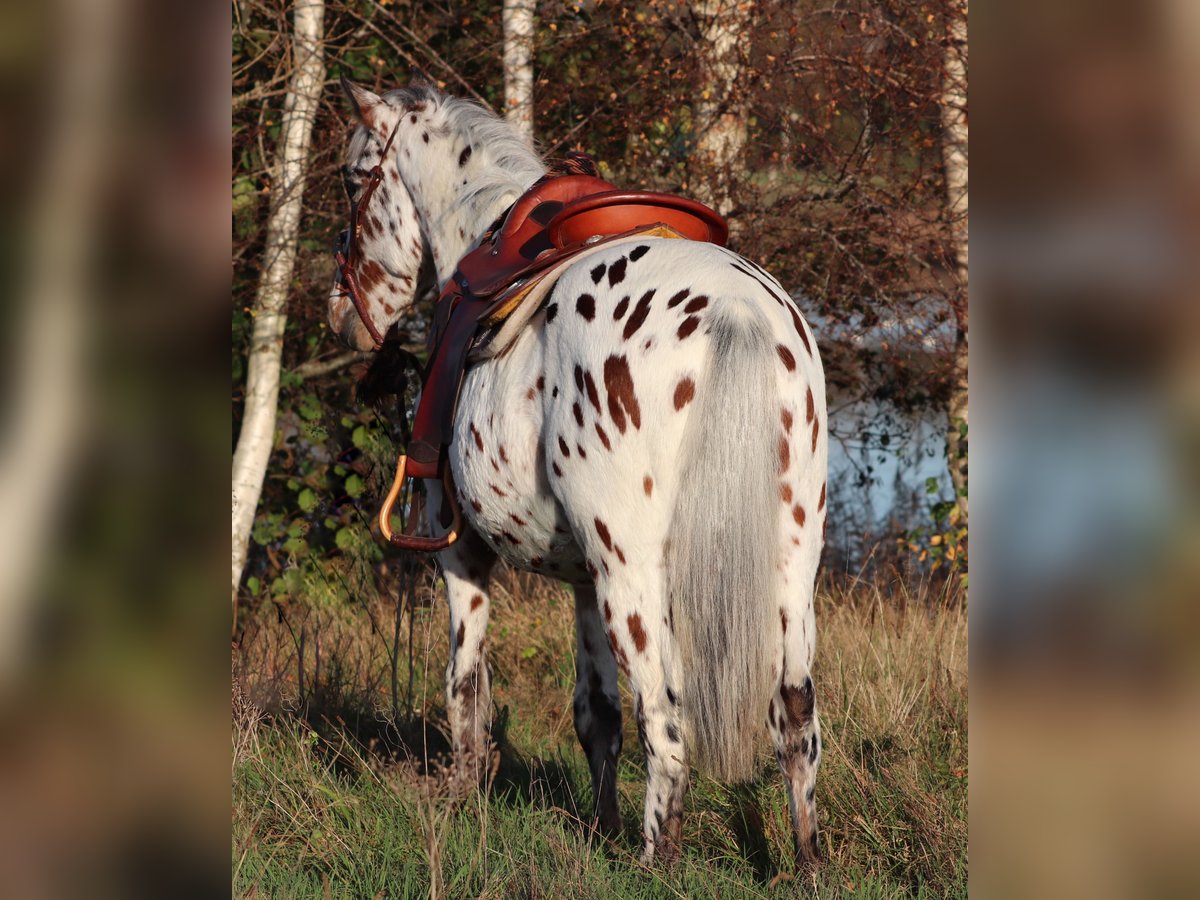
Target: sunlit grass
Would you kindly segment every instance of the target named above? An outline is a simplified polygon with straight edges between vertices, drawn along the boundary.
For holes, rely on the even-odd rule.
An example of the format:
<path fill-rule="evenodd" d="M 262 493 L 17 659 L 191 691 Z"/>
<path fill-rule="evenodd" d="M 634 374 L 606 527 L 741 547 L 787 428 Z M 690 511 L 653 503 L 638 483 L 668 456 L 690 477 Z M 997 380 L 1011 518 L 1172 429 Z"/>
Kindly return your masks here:
<path fill-rule="evenodd" d="M 644 770 L 630 716 L 619 774 L 625 834 L 613 843 L 597 838 L 585 824 L 591 808 L 589 776 L 571 724 L 574 643 L 570 592 L 534 577 L 505 574 L 495 587 L 489 640 L 501 757 L 493 791 L 455 804 L 438 794 L 445 747 L 441 680 L 446 660 L 445 606 L 440 601 L 412 616 L 412 689 L 409 693 L 409 617 L 400 632 L 398 715 L 393 715 L 389 649 L 395 619 L 386 602 L 369 603 L 373 627 L 365 614 L 288 612 L 285 623 L 266 610 L 250 624 L 235 660 L 233 861 L 235 893 L 240 896 L 509 896 L 633 897 L 772 896 L 817 892 L 821 896 L 961 895 L 967 892 L 967 624 L 961 598 L 883 582 L 822 591 L 818 603 L 819 646 L 815 676 L 825 749 L 818 787 L 824 866 L 814 882 L 793 881 L 786 795 L 767 747 L 761 749 L 760 777 L 747 789 L 737 792 L 695 776 L 685 812 L 683 860 L 672 869 L 644 868 L 638 861 Z"/>

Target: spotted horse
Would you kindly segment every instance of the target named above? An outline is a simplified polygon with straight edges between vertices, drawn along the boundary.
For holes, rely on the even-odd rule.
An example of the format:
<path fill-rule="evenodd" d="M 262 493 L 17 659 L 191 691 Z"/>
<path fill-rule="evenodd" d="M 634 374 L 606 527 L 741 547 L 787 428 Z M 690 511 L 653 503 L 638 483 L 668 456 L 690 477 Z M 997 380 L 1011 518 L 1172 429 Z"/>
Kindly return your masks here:
<path fill-rule="evenodd" d="M 597 827 L 609 834 L 621 831 L 615 773 L 623 735 L 617 671 L 626 673 L 647 768 L 643 860 L 677 858 L 690 767 L 730 783 L 749 779 L 764 722 L 787 784 L 799 867 L 812 867 L 818 858 L 815 782 L 821 744 L 811 673 L 815 637 L 813 594 L 826 514 L 827 429 L 824 378 L 812 332 L 787 293 L 759 266 L 713 243 L 649 237 L 602 248 L 562 272 L 537 313 L 502 355 L 473 363 L 464 374 L 447 455 L 452 480 L 426 482 L 432 530 L 445 529 L 439 513 L 449 483 L 462 511 L 461 538 L 439 554 L 449 598 L 451 658 L 447 672 L 448 714 L 456 763 L 481 778 L 493 710 L 486 652 L 490 572 L 496 559 L 568 582 L 574 586 L 577 648 L 574 724 L 591 770 Z M 355 257 L 339 265 L 328 301 L 331 328 L 351 347 L 370 350 L 414 304 L 425 259 L 443 288 L 490 225 L 548 171 L 526 139 L 491 111 L 420 82 L 381 94 L 344 82 L 355 122 L 344 165 L 346 188 L 360 228 Z"/>

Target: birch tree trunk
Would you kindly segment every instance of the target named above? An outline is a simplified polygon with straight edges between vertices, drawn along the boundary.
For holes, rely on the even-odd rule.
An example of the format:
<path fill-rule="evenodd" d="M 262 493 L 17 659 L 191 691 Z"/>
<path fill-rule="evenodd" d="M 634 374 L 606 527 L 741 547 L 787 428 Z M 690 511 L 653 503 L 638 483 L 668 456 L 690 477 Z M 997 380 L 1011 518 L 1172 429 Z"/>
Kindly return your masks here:
<path fill-rule="evenodd" d="M 533 49 L 535 25 L 535 0 L 504 0 L 502 10 L 502 22 L 504 39 L 503 62 L 505 85 L 505 113 L 508 120 L 532 142 L 534 129 L 533 110 Z"/>
<path fill-rule="evenodd" d="M 747 102 L 737 84 L 744 71 L 742 48 L 754 8 L 754 0 L 694 0 L 692 8 L 701 28 L 701 40 L 707 46 L 701 57 L 698 100 L 693 109 L 693 131 L 696 137 L 690 165 L 689 191 L 724 215 L 733 208 L 732 194 L 745 169 L 742 156 L 747 140 Z"/>
<path fill-rule="evenodd" d="M 947 457 L 964 525 L 967 517 L 968 503 L 964 494 L 967 483 L 967 439 L 962 433 L 968 422 L 968 104 L 967 77 L 968 44 L 967 27 L 968 0 L 961 0 L 961 5 L 953 3 L 947 29 L 941 109 L 943 159 L 947 194 L 947 210 L 950 217 L 959 293 L 955 306 L 956 336 L 953 365 L 953 385 L 948 407 Z"/>
<path fill-rule="evenodd" d="M 271 208 L 268 217 L 262 270 L 254 308 L 255 320 L 248 361 L 245 407 L 241 431 L 233 458 L 232 487 L 232 595 L 234 610 L 247 552 L 247 546 L 270 454 L 273 449 L 287 298 L 294 269 L 312 129 L 325 76 L 322 53 L 324 0 L 296 0 L 293 21 L 293 77 L 285 103 L 272 184 Z"/>

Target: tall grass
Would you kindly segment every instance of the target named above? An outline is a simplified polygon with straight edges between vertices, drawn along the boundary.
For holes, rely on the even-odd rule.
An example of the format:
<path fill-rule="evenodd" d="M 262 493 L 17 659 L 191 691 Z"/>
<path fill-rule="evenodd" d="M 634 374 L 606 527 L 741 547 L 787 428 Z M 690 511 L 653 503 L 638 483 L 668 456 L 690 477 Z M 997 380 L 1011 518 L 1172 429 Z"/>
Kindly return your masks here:
<path fill-rule="evenodd" d="M 967 864 L 967 621 L 961 596 L 884 580 L 822 588 L 818 596 L 817 698 L 823 722 L 824 754 L 817 791 L 825 865 L 814 878 L 793 881 L 786 794 L 768 747 L 761 747 L 756 781 L 736 790 L 696 777 L 685 809 L 683 858 L 673 869 L 645 868 L 637 860 L 645 772 L 633 725 L 626 714 L 625 748 L 618 775 L 625 834 L 609 843 L 587 828 L 591 805 L 589 776 L 571 724 L 574 641 L 570 591 L 540 579 L 506 572 L 495 587 L 489 636 L 499 748 L 492 791 L 455 803 L 444 796 L 447 756 L 441 681 L 447 657 L 445 604 L 419 607 L 396 630 L 393 605 L 380 599 L 367 604 L 369 612 L 263 609 L 249 622 L 234 657 L 233 790 L 233 888 L 237 896 L 750 897 L 816 893 L 821 896 L 965 895 Z M 400 634 L 399 688 L 391 688 L 391 645 Z"/>

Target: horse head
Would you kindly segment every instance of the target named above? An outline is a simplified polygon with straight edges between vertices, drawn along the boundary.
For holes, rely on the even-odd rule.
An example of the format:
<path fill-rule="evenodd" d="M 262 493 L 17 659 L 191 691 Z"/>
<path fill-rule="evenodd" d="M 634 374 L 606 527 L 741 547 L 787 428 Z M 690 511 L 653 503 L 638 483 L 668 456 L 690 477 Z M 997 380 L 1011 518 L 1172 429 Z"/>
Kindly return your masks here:
<path fill-rule="evenodd" d="M 335 334 L 350 347 L 362 350 L 378 349 L 390 328 L 408 311 L 426 286 L 422 265 L 427 249 L 416 207 L 399 170 L 396 141 L 401 105 L 389 96 L 380 97 L 343 79 L 342 86 L 349 100 L 354 121 L 342 169 L 343 184 L 350 204 L 349 226 L 339 236 L 335 252 L 337 267 L 328 301 L 328 323 Z"/>
<path fill-rule="evenodd" d="M 330 325 L 353 346 L 377 344 L 372 328 L 382 333 L 412 305 L 421 259 L 428 255 L 439 287 L 450 278 L 459 259 L 475 246 L 490 224 L 546 171 L 534 148 L 512 125 L 478 103 L 446 95 L 428 81 L 418 78 L 406 87 L 379 94 L 344 80 L 343 86 L 358 124 L 350 141 L 346 167 L 352 219 L 330 307 Z M 372 325 L 362 324 L 361 308 L 369 309 Z"/>

